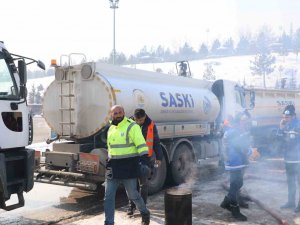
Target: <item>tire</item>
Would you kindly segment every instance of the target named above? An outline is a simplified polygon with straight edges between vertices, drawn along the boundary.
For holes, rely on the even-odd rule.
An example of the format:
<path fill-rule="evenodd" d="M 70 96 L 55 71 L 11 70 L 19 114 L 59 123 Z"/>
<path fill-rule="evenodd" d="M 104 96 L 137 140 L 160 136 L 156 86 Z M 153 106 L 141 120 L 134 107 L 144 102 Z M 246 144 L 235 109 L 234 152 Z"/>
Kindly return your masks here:
<path fill-rule="evenodd" d="M 158 168 L 154 168 L 152 169 L 150 177 L 148 181 L 148 194 L 151 195 L 161 190 L 165 182 L 167 174 L 167 165 L 164 155 L 163 158 L 161 162 L 161 164 Z"/>
<path fill-rule="evenodd" d="M 176 149 L 171 163 L 171 167 L 172 177 L 175 184 L 178 185 L 187 181 L 192 175 L 192 170 L 194 163 L 194 159 L 193 154 L 190 148 L 185 144 L 180 144 Z"/>

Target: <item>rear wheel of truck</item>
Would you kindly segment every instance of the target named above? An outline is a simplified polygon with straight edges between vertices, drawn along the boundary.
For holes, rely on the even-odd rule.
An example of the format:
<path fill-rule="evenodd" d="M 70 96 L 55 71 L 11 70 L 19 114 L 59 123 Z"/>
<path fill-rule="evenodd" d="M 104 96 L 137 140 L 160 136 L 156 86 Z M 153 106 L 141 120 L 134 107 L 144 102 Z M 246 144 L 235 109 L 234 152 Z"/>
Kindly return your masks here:
<path fill-rule="evenodd" d="M 171 170 L 174 183 L 177 185 L 188 181 L 191 176 L 193 175 L 192 170 L 194 163 L 194 159 L 192 151 L 188 145 L 184 144 L 180 144 L 176 149 L 171 163 Z"/>
<path fill-rule="evenodd" d="M 161 190 L 165 182 L 167 173 L 167 166 L 166 162 L 165 157 L 163 157 L 160 166 L 156 168 L 153 168 L 151 172 L 151 175 L 148 181 L 148 191 L 149 195 L 153 194 Z"/>

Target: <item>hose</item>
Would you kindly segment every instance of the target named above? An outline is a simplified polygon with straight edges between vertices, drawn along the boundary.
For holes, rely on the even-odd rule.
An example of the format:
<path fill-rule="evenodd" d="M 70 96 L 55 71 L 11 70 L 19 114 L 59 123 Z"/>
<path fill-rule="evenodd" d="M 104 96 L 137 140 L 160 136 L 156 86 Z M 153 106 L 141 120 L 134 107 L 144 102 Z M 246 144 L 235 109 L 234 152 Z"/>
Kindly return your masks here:
<path fill-rule="evenodd" d="M 276 213 L 271 209 L 260 201 L 247 193 L 240 193 L 241 197 L 243 197 L 249 199 L 249 200 L 254 202 L 260 207 L 270 214 L 272 217 L 276 219 L 279 224 L 284 225 L 289 225 L 288 221 L 282 218 Z M 222 187 L 226 190 L 228 191 L 229 189 L 229 185 L 228 187 L 227 182 L 223 182 L 225 183 L 222 183 Z"/>

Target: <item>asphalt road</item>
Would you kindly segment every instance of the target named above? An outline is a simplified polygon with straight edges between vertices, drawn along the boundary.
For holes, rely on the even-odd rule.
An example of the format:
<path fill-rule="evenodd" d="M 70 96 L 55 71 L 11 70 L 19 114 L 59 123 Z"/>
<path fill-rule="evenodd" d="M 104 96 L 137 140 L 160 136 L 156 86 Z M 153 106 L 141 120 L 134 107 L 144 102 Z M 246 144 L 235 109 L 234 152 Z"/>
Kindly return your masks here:
<path fill-rule="evenodd" d="M 0 224 L 4 225 L 13 224 L 23 225 L 34 224 L 56 224 L 67 219 L 77 217 L 95 210 L 98 211 L 102 207 L 103 191 L 99 193 L 95 193 L 68 187 L 45 184 L 39 183 L 35 183 L 34 188 L 29 193 L 25 194 L 25 206 L 21 208 L 11 211 L 0 210 Z M 16 196 L 15 196 L 6 203 L 10 204 L 17 201 Z"/>

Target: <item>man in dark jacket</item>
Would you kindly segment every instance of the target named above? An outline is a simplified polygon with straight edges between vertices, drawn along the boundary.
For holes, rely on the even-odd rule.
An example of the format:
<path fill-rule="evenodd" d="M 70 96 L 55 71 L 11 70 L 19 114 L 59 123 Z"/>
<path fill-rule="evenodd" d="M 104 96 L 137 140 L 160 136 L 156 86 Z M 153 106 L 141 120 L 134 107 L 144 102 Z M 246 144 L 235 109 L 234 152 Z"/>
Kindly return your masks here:
<path fill-rule="evenodd" d="M 163 155 L 160 143 L 160 141 L 157 129 L 154 123 L 149 117 L 146 113 L 144 109 L 135 109 L 133 120 L 134 119 L 137 124 L 141 127 L 142 133 L 146 141 L 146 143 L 149 149 L 147 163 L 150 172 L 153 167 L 156 166 L 156 167 L 160 166 Z M 148 182 L 149 176 L 150 174 L 141 173 L 139 177 L 138 177 L 140 193 L 146 205 L 147 202 L 148 192 Z M 133 201 L 129 201 L 129 207 L 127 213 L 129 215 L 133 215 L 134 211 L 136 207 Z"/>
<path fill-rule="evenodd" d="M 145 204 L 140 194 L 136 189 L 139 167 L 139 163 L 147 164 L 148 148 L 146 144 L 140 128 L 134 121 L 125 117 L 123 107 L 119 105 L 116 105 L 111 108 L 111 117 L 112 121 L 107 134 L 108 158 L 106 168 L 105 197 L 104 198 L 105 225 L 114 225 L 115 199 L 116 192 L 119 184 L 123 184 L 129 197 L 137 206 L 142 216 L 142 225 L 150 225 L 150 213 Z"/>
<path fill-rule="evenodd" d="M 295 209 L 296 186 L 296 180 L 300 186 L 300 123 L 296 117 L 295 108 L 292 104 L 285 107 L 282 120 L 280 122 L 278 136 L 282 137 L 284 144 L 284 156 L 286 172 L 288 188 L 288 199 L 287 203 L 280 207 L 283 209 L 286 208 L 294 208 L 296 213 L 300 212 L 300 199 L 297 206 L 296 208 Z"/>

